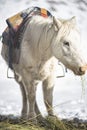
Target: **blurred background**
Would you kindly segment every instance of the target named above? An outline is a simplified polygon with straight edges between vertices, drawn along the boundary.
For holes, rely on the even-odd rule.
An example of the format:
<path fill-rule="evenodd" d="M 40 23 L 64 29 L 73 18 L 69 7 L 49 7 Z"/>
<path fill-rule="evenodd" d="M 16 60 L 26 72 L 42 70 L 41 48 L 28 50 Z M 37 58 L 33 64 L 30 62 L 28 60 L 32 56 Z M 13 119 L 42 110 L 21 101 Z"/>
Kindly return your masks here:
<path fill-rule="evenodd" d="M 87 9 L 87 0 L 39 0 L 0 0 L 0 36 L 8 24 L 6 24 L 6 19 L 23 10 L 32 6 L 36 6 L 45 8 L 51 12 L 52 14 L 53 15 L 58 18 L 62 18 L 67 19 L 73 17 L 71 16 L 76 16 L 77 22 L 78 27 L 80 28 L 82 44 L 83 50 L 86 57 L 87 57 Z M 83 77 L 79 77 L 74 75 L 69 69 L 67 73 L 65 73 L 65 77 L 61 78 L 57 78 L 56 81 L 54 92 L 54 111 L 57 116 L 61 118 L 72 118 L 76 117 L 85 120 L 87 120 L 87 74 Z M 22 107 L 21 94 L 19 86 L 14 80 L 15 79 L 7 79 L 7 66 L 1 56 L 0 54 L 0 114 L 9 114 L 20 115 L 21 109 Z M 37 93 L 37 101 L 39 105 L 41 112 L 45 115 L 47 114 L 46 111 L 43 101 L 43 96 L 41 86 L 41 82 L 38 86 Z M 61 68 L 59 65 L 57 71 L 58 75 L 61 73 L 60 76 L 63 73 Z M 2 44 L 0 41 L 0 52 Z"/>

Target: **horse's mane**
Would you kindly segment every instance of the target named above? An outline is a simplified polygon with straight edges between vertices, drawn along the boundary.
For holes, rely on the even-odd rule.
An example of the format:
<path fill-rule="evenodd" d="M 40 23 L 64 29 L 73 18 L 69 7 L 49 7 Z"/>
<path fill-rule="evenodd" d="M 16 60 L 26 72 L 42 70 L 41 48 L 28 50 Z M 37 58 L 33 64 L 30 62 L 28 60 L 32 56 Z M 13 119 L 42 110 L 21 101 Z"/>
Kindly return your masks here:
<path fill-rule="evenodd" d="M 28 31 L 31 36 L 29 36 L 28 35 L 28 39 L 30 37 L 30 39 L 34 40 L 31 42 L 39 45 L 41 41 L 42 42 L 47 42 L 47 40 L 49 40 L 52 38 L 53 34 L 52 32 L 53 30 L 50 31 L 51 28 L 50 27 L 52 24 L 52 18 L 48 17 L 50 18 L 45 18 L 41 16 L 36 15 L 38 16 L 33 16 L 30 22 L 29 23 L 28 28 L 27 26 L 27 31 Z M 50 38 L 50 39 L 48 38 L 49 36 Z M 33 34 L 33 35 L 32 35 L 30 34 Z M 34 35 L 34 39 L 33 36 Z"/>

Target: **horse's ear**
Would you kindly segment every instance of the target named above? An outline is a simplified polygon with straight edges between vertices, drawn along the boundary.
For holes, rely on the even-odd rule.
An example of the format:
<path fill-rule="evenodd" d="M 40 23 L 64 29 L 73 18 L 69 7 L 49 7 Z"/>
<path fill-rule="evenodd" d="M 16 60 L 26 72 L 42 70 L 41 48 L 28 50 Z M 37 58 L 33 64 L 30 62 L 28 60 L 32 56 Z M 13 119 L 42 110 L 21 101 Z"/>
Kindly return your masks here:
<path fill-rule="evenodd" d="M 53 15 L 53 24 L 55 28 L 55 31 L 58 31 L 62 24 L 60 20 L 56 19 Z"/>
<path fill-rule="evenodd" d="M 74 15 L 70 20 L 70 22 L 74 25 L 76 25 L 76 17 Z"/>

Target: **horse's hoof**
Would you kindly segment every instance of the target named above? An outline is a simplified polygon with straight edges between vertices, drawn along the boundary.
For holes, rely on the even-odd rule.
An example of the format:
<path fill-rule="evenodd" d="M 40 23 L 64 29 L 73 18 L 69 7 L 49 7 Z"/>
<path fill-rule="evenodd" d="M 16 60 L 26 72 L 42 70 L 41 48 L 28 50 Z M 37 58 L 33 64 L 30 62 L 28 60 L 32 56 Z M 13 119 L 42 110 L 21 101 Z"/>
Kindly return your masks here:
<path fill-rule="evenodd" d="M 44 117 L 40 115 L 41 116 L 37 116 L 37 122 L 42 125 L 45 124 L 46 121 Z"/>
<path fill-rule="evenodd" d="M 37 118 L 35 112 L 34 114 L 30 114 L 28 117 L 28 121 L 36 125 L 37 123 Z"/>
<path fill-rule="evenodd" d="M 37 115 L 37 117 L 36 117 L 38 121 L 40 121 L 44 119 L 42 115 Z"/>
<path fill-rule="evenodd" d="M 31 125 L 32 124 L 37 125 L 37 119 L 35 118 L 31 118 L 33 119 L 29 118 L 28 121 L 28 123 L 29 121 Z"/>
<path fill-rule="evenodd" d="M 21 116 L 21 120 L 27 120 L 28 118 L 26 114 L 22 114 Z"/>

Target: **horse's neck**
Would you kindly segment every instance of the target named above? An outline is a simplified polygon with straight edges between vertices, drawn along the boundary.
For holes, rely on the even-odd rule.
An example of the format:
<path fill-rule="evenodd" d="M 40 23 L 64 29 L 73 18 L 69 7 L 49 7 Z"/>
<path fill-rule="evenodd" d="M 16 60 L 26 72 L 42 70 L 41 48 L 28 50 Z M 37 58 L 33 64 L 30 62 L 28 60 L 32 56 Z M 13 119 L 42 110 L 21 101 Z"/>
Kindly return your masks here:
<path fill-rule="evenodd" d="M 29 37 L 29 33 L 31 33 L 30 36 L 30 38 L 32 42 L 30 43 L 32 48 L 33 48 L 33 52 L 38 59 L 38 57 L 42 58 L 42 56 L 45 60 L 48 59 L 52 56 L 51 45 L 52 39 L 54 34 L 52 33 L 54 33 L 53 30 L 48 27 L 49 25 L 50 24 L 46 20 L 48 19 L 44 19 L 40 17 L 40 21 L 38 16 L 38 20 L 36 16 L 36 20 L 35 17 L 31 22 L 29 26 L 31 27 L 29 27 L 30 31 L 29 29 L 27 33 L 28 35 L 28 39 Z"/>

